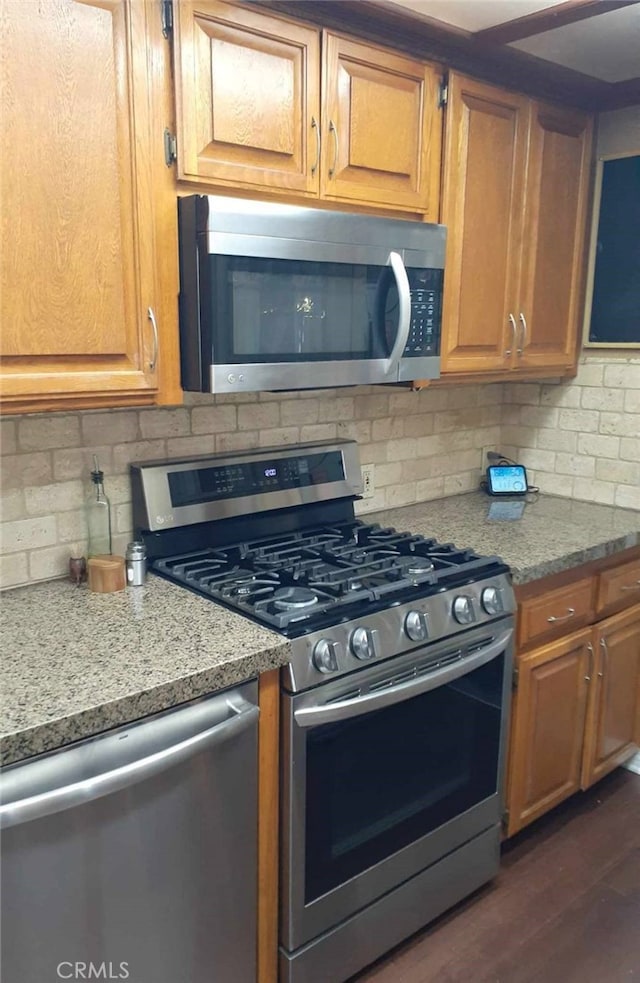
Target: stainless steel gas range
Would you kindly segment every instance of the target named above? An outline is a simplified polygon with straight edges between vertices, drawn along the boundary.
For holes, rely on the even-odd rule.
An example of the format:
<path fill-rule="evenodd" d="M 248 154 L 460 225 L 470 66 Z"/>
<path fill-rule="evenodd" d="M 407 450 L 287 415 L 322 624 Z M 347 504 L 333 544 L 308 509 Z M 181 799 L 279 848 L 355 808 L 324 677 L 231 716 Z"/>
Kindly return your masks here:
<path fill-rule="evenodd" d="M 499 559 L 355 519 L 353 503 L 362 489 L 357 445 L 345 440 L 132 466 L 135 527 L 146 543 L 153 571 L 286 635 L 292 642 L 292 661 L 282 674 L 282 752 L 280 974 L 285 983 L 339 983 L 490 879 L 498 872 L 505 744 L 511 680 L 514 598 L 508 569 Z"/>

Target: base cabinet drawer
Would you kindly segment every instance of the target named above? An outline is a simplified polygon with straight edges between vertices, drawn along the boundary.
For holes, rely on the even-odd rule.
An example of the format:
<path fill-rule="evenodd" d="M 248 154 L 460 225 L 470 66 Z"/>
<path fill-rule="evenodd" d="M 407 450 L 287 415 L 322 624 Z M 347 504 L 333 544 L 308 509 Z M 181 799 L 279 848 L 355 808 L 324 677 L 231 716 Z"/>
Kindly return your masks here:
<path fill-rule="evenodd" d="M 518 606 L 518 648 L 522 650 L 570 633 L 590 622 L 593 614 L 594 576 L 588 576 L 566 585 L 550 590 L 539 595 L 521 600 Z"/>
<path fill-rule="evenodd" d="M 615 608 L 626 606 L 640 601 L 640 558 L 618 566 L 611 570 L 604 571 L 598 575 L 596 610 L 600 613 Z"/>

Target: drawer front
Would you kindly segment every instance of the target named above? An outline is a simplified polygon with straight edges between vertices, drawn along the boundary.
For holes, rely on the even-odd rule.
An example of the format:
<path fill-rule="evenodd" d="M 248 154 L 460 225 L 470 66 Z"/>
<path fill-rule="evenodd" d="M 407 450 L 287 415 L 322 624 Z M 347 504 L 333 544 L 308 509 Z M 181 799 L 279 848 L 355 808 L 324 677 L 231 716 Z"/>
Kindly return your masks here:
<path fill-rule="evenodd" d="M 597 613 L 614 608 L 620 608 L 640 602 L 640 558 L 603 572 L 599 575 L 597 597 Z"/>
<path fill-rule="evenodd" d="M 518 608 L 518 647 L 522 648 L 570 633 L 590 622 L 593 610 L 594 577 L 586 577 L 575 582 L 552 590 L 538 596 L 521 601 Z"/>

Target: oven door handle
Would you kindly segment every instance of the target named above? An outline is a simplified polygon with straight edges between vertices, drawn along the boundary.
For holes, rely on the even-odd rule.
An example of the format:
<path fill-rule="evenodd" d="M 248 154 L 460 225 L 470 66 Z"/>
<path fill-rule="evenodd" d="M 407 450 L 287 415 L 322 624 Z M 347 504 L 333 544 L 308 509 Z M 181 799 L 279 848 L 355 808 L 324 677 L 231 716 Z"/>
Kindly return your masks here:
<path fill-rule="evenodd" d="M 406 269 L 402 258 L 399 253 L 393 251 L 389 253 L 388 264 L 391 268 L 395 280 L 398 293 L 398 324 L 396 338 L 389 356 L 384 362 L 384 376 L 390 375 L 398 365 L 403 354 L 408 340 L 411 320 L 411 297 L 410 286 Z"/>
<path fill-rule="evenodd" d="M 505 651 L 510 644 L 514 629 L 509 629 L 476 653 L 453 664 L 388 688 L 346 700 L 317 706 L 304 707 L 294 711 L 295 723 L 303 729 L 344 720 L 386 707 L 434 689 L 453 681 L 488 663 Z"/>

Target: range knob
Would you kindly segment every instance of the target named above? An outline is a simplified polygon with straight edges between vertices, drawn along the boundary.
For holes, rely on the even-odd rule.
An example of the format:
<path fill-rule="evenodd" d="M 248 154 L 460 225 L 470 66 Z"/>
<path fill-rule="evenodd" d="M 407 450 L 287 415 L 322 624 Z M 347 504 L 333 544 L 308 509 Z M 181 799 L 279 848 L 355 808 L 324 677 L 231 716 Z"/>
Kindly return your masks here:
<path fill-rule="evenodd" d="M 481 598 L 481 604 L 486 613 L 490 615 L 497 615 L 503 612 L 502 596 L 499 589 L 495 587 L 487 587 L 482 591 Z"/>
<path fill-rule="evenodd" d="M 353 653 L 358 659 L 363 660 L 371 658 L 375 655 L 375 637 L 377 633 L 373 630 L 362 627 L 358 627 L 352 633 L 350 639 L 350 646 Z"/>
<path fill-rule="evenodd" d="M 453 602 L 453 615 L 457 622 L 461 624 L 470 624 L 476 620 L 475 612 L 473 606 L 473 601 L 471 597 L 467 595 L 458 595 Z"/>
<path fill-rule="evenodd" d="M 312 657 L 313 664 L 321 673 L 328 673 L 336 671 L 339 669 L 337 657 L 338 651 L 338 643 L 325 639 L 320 639 L 315 645 L 313 650 Z"/>
<path fill-rule="evenodd" d="M 416 642 L 423 641 L 428 638 L 428 629 L 426 616 L 422 613 L 414 610 L 412 610 L 407 613 L 404 624 L 404 630 L 409 639 Z"/>

